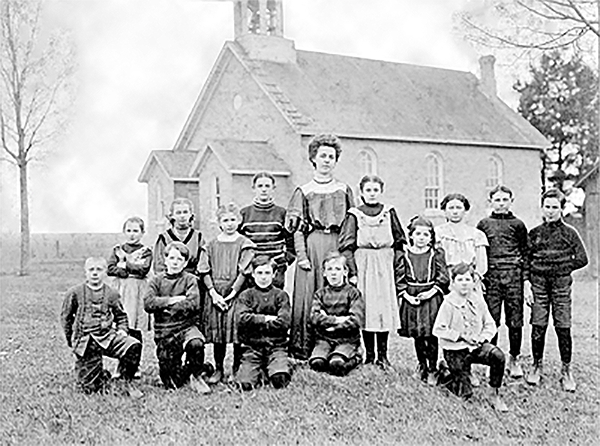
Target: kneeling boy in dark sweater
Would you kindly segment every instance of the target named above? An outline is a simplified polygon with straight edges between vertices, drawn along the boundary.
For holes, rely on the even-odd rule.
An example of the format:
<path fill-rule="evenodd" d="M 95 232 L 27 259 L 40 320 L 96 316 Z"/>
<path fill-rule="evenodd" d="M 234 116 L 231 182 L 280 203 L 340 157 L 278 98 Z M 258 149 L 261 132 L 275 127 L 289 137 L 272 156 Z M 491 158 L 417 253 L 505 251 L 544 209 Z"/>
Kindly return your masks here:
<path fill-rule="evenodd" d="M 146 311 L 154 315 L 155 338 L 160 377 L 165 387 L 169 389 L 181 387 L 189 382 L 190 388 L 197 393 L 209 393 L 210 389 L 201 376 L 207 367 L 204 364 L 204 349 L 205 339 L 196 324 L 200 310 L 200 297 L 196 276 L 184 271 L 190 256 L 190 251 L 182 242 L 170 242 L 164 250 L 166 271 L 160 273 L 151 280 L 144 302 Z M 185 364 L 181 363 L 185 354 Z"/>
<path fill-rule="evenodd" d="M 290 301 L 286 292 L 273 286 L 275 267 L 273 262 L 267 256 L 257 256 L 252 263 L 252 276 L 254 280 L 255 286 L 242 292 L 238 298 L 237 307 L 238 335 L 242 345 L 242 355 L 241 364 L 236 379 L 243 390 L 250 390 L 259 385 L 264 377 L 276 388 L 282 388 L 287 386 L 291 380 L 292 370 L 287 354 L 288 336 L 291 318 Z"/>
<path fill-rule="evenodd" d="M 344 375 L 348 373 L 362 362 L 360 341 L 361 343 L 360 329 L 364 327 L 365 309 L 364 298 L 358 289 L 347 282 L 348 269 L 346 263 L 346 258 L 338 252 L 334 251 L 327 254 L 323 262 L 324 274 L 327 284 L 316 292 L 314 296 L 311 319 L 315 332 L 315 346 L 308 363 L 312 369 L 319 371 L 327 371 L 335 375 Z"/>

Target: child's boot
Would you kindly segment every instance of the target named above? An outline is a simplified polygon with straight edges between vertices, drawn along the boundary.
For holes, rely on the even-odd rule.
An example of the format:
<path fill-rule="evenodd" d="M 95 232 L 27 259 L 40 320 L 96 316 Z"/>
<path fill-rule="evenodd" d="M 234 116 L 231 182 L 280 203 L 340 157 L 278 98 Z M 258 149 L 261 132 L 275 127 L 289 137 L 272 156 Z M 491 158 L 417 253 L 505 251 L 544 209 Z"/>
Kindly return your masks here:
<path fill-rule="evenodd" d="M 220 368 L 218 365 L 214 373 L 208 378 L 206 382 L 211 385 L 215 385 L 219 383 L 223 380 L 224 374 L 224 370 L 222 366 Z"/>
<path fill-rule="evenodd" d="M 508 412 L 508 407 L 505 402 L 501 397 L 500 394 L 499 389 L 495 388 L 497 389 L 493 389 L 492 402 L 494 409 L 500 412 Z"/>
<path fill-rule="evenodd" d="M 569 392 L 575 392 L 576 388 L 576 384 L 572 376 L 570 368 L 570 364 L 563 362 L 561 372 L 561 382 L 563 390 Z"/>
<path fill-rule="evenodd" d="M 210 388 L 207 384 L 202 378 L 191 375 L 189 379 L 189 385 L 192 390 L 196 393 L 201 394 L 207 394 L 211 392 Z"/>
<path fill-rule="evenodd" d="M 542 364 L 542 360 L 536 360 L 533 365 L 533 369 L 526 377 L 526 382 L 531 385 L 537 385 L 540 383 L 543 370 Z"/>
<path fill-rule="evenodd" d="M 518 361 L 518 358 L 511 355 L 509 355 L 508 369 L 509 375 L 510 377 L 515 378 L 520 378 L 524 376 L 523 371 L 521 366 Z"/>
<path fill-rule="evenodd" d="M 375 333 L 366 331 L 363 331 L 363 340 L 365 347 L 365 364 L 375 364 Z"/>
<path fill-rule="evenodd" d="M 376 365 L 385 370 L 392 367 L 387 357 L 387 350 L 388 332 L 377 332 L 377 358 Z"/>

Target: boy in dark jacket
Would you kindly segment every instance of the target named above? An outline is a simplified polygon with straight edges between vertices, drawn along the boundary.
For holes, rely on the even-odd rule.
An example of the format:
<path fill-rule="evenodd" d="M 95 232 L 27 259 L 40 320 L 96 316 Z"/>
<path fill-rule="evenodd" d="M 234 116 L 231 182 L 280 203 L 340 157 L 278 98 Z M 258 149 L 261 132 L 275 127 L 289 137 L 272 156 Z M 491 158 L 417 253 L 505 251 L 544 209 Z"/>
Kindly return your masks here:
<path fill-rule="evenodd" d="M 155 342 L 161 380 L 166 388 L 179 388 L 189 382 L 191 389 L 198 393 L 209 393 L 210 389 L 203 379 L 203 373 L 208 371 L 204 363 L 204 348 L 205 338 L 196 324 L 200 308 L 200 296 L 196 277 L 184 270 L 190 257 L 190 252 L 187 246 L 180 242 L 170 242 L 164 250 L 166 271 L 160 273 L 151 280 L 144 302 L 145 310 L 154 316 Z M 185 364 L 181 363 L 185 353 Z"/>
<path fill-rule="evenodd" d="M 477 228 L 485 233 L 489 243 L 487 251 L 488 269 L 484 278 L 486 288 L 485 299 L 490 313 L 499 328 L 501 320 L 502 306 L 504 306 L 505 322 L 508 328 L 509 346 L 509 355 L 508 367 L 509 375 L 516 378 L 523 377 L 523 370 L 517 359 L 521 353 L 522 335 L 522 329 L 524 321 L 523 267 L 527 256 L 527 229 L 524 223 L 512 213 L 510 209 L 514 199 L 512 190 L 505 186 L 499 184 L 489 192 L 489 199 L 492 209 L 491 215 L 483 219 L 478 223 Z M 497 345 L 498 334 L 492 339 L 492 344 Z"/>
<path fill-rule="evenodd" d="M 243 390 L 251 390 L 260 384 L 263 377 L 267 378 L 274 388 L 284 388 L 290 383 L 292 372 L 291 366 L 287 354 L 291 316 L 290 302 L 288 294 L 284 291 L 273 286 L 273 282 L 275 275 L 275 264 L 266 256 L 257 256 L 252 262 L 252 276 L 254 280 L 255 286 L 242 292 L 237 301 L 238 335 L 242 345 L 242 358 L 237 380 Z"/>
<path fill-rule="evenodd" d="M 588 260 L 585 248 L 576 230 L 562 221 L 562 213 L 566 200 L 564 194 L 556 189 L 551 189 L 542 194 L 541 203 L 544 222 L 530 231 L 528 238 L 528 276 L 529 282 L 526 286 L 526 296 L 528 304 L 532 304 L 531 322 L 532 326 L 531 340 L 533 359 L 533 369 L 526 379 L 529 384 L 536 385 L 540 383 L 542 371 L 542 361 L 545 343 L 545 337 L 551 310 L 558 341 L 558 345 L 562 363 L 561 380 L 563 390 L 573 392 L 577 388 L 570 369 L 572 353 L 571 320 L 571 300 L 572 272 L 587 265 Z"/>
<path fill-rule="evenodd" d="M 329 252 L 323 262 L 323 270 L 327 284 L 316 292 L 314 296 L 311 319 L 315 332 L 315 345 L 308 363 L 312 369 L 318 371 L 327 371 L 335 375 L 345 375 L 362 362 L 361 351 L 361 329 L 364 325 L 365 311 L 365 301 L 360 291 L 355 287 L 347 283 L 348 270 L 345 257 L 337 251 Z"/>
<path fill-rule="evenodd" d="M 74 287 L 66 293 L 61 312 L 61 321 L 68 345 L 72 349 L 76 359 L 76 369 L 78 385 L 86 393 L 101 391 L 110 379 L 110 375 L 103 367 L 103 355 L 119 359 L 119 368 L 127 383 L 129 395 L 138 399 L 143 394 L 131 386 L 141 353 L 141 343 L 127 334 L 128 328 L 128 319 L 121 303 L 119 293 L 103 282 L 108 264 L 104 258 L 88 258 L 85 263 L 86 282 Z"/>

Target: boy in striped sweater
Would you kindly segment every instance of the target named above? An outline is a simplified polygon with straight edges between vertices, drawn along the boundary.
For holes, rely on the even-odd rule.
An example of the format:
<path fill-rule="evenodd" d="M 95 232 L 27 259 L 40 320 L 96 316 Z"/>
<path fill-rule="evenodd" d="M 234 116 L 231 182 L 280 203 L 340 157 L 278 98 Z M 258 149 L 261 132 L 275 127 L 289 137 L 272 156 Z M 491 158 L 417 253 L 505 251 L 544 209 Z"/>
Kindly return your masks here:
<path fill-rule="evenodd" d="M 238 231 L 256 244 L 256 255 L 265 255 L 275 263 L 275 276 L 272 285 L 283 290 L 285 283 L 285 273 L 288 265 L 292 263 L 295 259 L 293 236 L 284 227 L 286 212 L 284 208 L 274 204 L 274 193 L 276 185 L 274 176 L 267 172 L 260 172 L 253 177 L 252 185 L 255 195 L 253 203 L 241 210 L 242 222 Z"/>

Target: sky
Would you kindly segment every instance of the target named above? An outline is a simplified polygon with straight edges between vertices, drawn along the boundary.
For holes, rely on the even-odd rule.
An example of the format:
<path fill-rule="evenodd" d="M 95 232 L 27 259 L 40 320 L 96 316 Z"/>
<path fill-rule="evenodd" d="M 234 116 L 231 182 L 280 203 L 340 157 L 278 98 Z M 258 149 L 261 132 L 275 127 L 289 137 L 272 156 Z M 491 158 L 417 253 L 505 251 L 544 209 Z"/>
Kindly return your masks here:
<path fill-rule="evenodd" d="M 69 32 L 76 46 L 77 68 L 73 79 L 76 89 L 69 127 L 31 168 L 30 180 L 31 232 L 119 232 L 123 221 L 130 215 L 146 216 L 146 185 L 136 181 L 151 150 L 172 148 L 225 41 L 233 39 L 233 7 L 231 1 L 203 0 L 47 0 L 44 12 L 43 26 L 52 29 L 62 28 Z M 477 0 L 284 0 L 284 36 L 295 41 L 296 48 L 301 49 L 469 71 L 477 74 L 479 54 L 465 43 L 453 30 L 452 14 L 473 5 Z M 18 179 L 15 167 L 2 161 L 0 165 L 0 189 L 1 231 L 18 231 Z M 500 79 L 500 96 L 510 101 L 511 79 Z"/>

